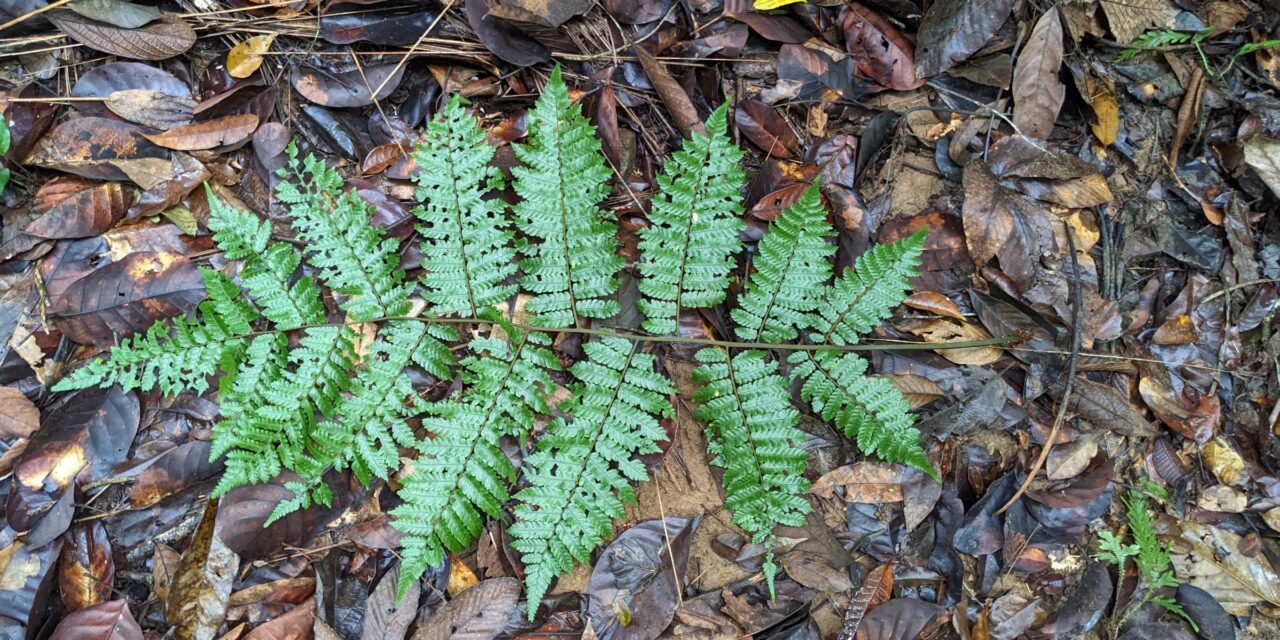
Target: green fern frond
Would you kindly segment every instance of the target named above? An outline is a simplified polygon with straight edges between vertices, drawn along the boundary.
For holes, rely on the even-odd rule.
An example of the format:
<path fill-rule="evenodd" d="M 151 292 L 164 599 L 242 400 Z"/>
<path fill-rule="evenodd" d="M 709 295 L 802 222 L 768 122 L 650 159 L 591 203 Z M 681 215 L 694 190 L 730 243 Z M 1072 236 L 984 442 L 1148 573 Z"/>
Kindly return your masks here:
<path fill-rule="evenodd" d="M 664 172 L 657 177 L 659 192 L 653 199 L 647 227 L 640 230 L 640 255 L 638 287 L 643 296 L 636 304 L 646 317 L 643 328 L 651 333 L 664 334 L 674 332 L 680 309 L 711 307 L 724 301 L 735 256 L 742 246 L 739 233 L 743 229 L 741 195 L 745 174 L 739 165 L 743 154 L 727 136 L 726 102 L 706 119 L 707 135 L 695 134 L 664 165 Z"/>
<path fill-rule="evenodd" d="M 835 247 L 826 239 L 835 234 L 827 220 L 817 183 L 805 190 L 798 201 L 786 209 L 771 223 L 767 232 L 759 243 L 759 253 L 752 262 L 755 269 L 731 316 L 737 324 L 736 334 L 741 340 L 777 343 L 797 339 L 800 330 L 807 328 L 811 321 L 811 313 L 819 307 L 820 292 L 831 277 L 831 261 Z"/>
<path fill-rule="evenodd" d="M 586 357 L 569 369 L 579 382 L 573 386 L 573 398 L 564 409 L 573 415 L 573 420 L 555 419 L 537 445 L 537 452 L 525 458 L 525 476 L 530 486 L 517 493 L 516 520 L 509 530 L 526 566 L 526 587 L 531 617 L 554 578 L 579 562 L 587 562 L 593 549 L 612 534 L 612 520 L 624 516 L 623 503 L 635 500 L 630 483 L 648 479 L 644 464 L 634 456 L 659 451 L 657 443 L 666 437 L 658 419 L 671 414 L 670 394 L 674 391 L 671 381 L 655 371 L 654 356 L 639 352 L 638 345 L 619 337 L 596 339 L 584 345 Z"/>
<path fill-rule="evenodd" d="M 576 325 L 578 316 L 589 318 L 608 318 L 620 312 L 619 303 L 612 298 L 619 285 L 616 275 L 625 263 L 617 253 L 616 223 L 608 220 L 598 204 L 608 195 L 610 172 L 600 151 L 602 145 L 593 125 L 582 115 L 580 106 L 572 102 L 557 66 L 529 116 L 529 144 L 513 146 L 522 166 L 512 167 L 514 189 L 522 199 L 513 209 L 519 227 L 530 239 L 521 244 L 520 285 L 533 296 L 527 308 L 539 326 L 556 328 Z"/>
<path fill-rule="evenodd" d="M 925 240 L 925 229 L 895 242 L 876 245 L 864 253 L 856 260 L 854 270 L 846 269 L 831 287 L 826 288 L 817 312 L 810 317 L 814 332 L 810 339 L 820 344 L 848 345 L 858 343 L 860 335 L 867 333 L 891 316 L 893 309 L 903 302 L 912 287 L 910 279 L 916 276 Z"/>
<path fill-rule="evenodd" d="M 463 107 L 465 99 L 455 95 L 429 124 L 423 140 L 414 155 L 419 170 L 413 178 L 418 185 L 417 198 L 424 203 L 413 212 L 424 224 L 418 225 L 424 256 L 421 265 L 426 272 L 420 281 L 425 289 L 424 298 L 433 305 L 436 314 L 464 313 L 477 318 L 481 310 L 508 298 L 516 293 L 516 284 L 506 282 L 515 272 L 515 252 L 510 243 L 513 236 L 503 215 L 506 207 L 500 199 L 484 197 L 503 188 L 499 170 L 490 164 L 495 151 L 476 121 Z"/>
<path fill-rule="evenodd" d="M 744 351 L 731 358 L 720 348 L 705 348 L 695 355 L 702 364 L 695 370 L 694 377 L 702 386 L 693 399 L 702 405 L 694 412 L 697 418 L 708 423 L 708 450 L 713 456 L 712 463 L 724 469 L 725 506 L 733 511 L 732 521 L 753 537 L 753 541 L 767 547 L 763 569 L 771 594 L 776 566 L 773 561 L 773 549 L 776 543 L 772 531 L 777 524 L 800 526 L 811 505 L 801 496 L 811 486 L 803 475 L 809 455 L 800 447 L 805 435 L 796 428 L 800 414 L 791 406 L 786 380 L 778 374 L 778 365 L 762 351 Z"/>
<path fill-rule="evenodd" d="M 510 342 L 494 337 L 472 339 L 470 347 L 476 355 L 462 361 L 470 385 L 461 398 L 433 405 L 423 425 L 433 436 L 418 446 L 422 453 L 398 494 L 405 503 L 393 511 L 395 527 L 405 533 L 399 587 L 402 592 L 428 568 L 442 562 L 444 548 L 458 553 L 475 541 L 483 527 L 483 516 L 499 517 L 515 472 L 498 443 L 503 435 L 524 435 L 533 429 L 536 415 L 549 413 L 545 398 L 555 387 L 548 372 L 560 369 L 558 359 L 544 347 L 550 341 L 541 333 L 523 334 L 506 325 Z"/>
<path fill-rule="evenodd" d="M 888 379 L 866 375 L 869 363 L 857 354 L 822 350 L 818 351 L 798 351 L 790 356 L 789 361 L 794 367 L 791 374 L 793 380 L 801 381 L 801 396 L 823 419 L 831 421 L 856 443 L 862 452 L 892 462 L 898 462 L 917 468 L 937 480 L 937 475 L 921 447 L 919 431 L 913 426 L 914 418 L 909 412 L 910 406 Z"/>
<path fill-rule="evenodd" d="M 371 206 L 352 191 L 343 191 L 343 180 L 336 170 L 327 166 L 324 160 L 313 155 L 300 159 L 295 145 L 291 143 L 287 149 L 288 165 L 280 171 L 282 176 L 294 178 L 298 182 L 282 181 L 277 188 L 278 199 L 288 204 L 292 226 L 308 248 L 306 261 L 318 270 L 319 280 L 335 291 L 349 297 L 340 305 L 352 321 L 405 316 L 410 310 L 409 296 L 414 286 L 404 281 L 395 238 L 385 238 L 384 231 L 370 224 Z"/>

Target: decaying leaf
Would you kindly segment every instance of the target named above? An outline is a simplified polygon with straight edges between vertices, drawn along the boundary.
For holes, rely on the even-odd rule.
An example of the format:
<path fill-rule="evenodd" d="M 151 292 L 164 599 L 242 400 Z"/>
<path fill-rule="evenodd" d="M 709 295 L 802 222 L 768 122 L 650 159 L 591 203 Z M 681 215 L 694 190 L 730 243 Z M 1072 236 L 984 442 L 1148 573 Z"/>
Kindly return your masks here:
<path fill-rule="evenodd" d="M 1257 174 L 1276 196 L 1280 197 L 1280 141 L 1262 136 L 1255 136 L 1247 141 L 1244 147 L 1244 160 Z"/>
<path fill-rule="evenodd" d="M 1063 31 L 1056 7 L 1050 7 L 1037 21 L 1019 55 L 1014 69 L 1012 89 L 1014 97 L 1013 121 L 1023 135 L 1046 140 L 1052 132 L 1059 112 L 1065 98 L 1065 86 L 1058 77 L 1063 58 Z"/>
<path fill-rule="evenodd" d="M 259 117 L 255 114 L 240 114 L 176 127 L 159 134 L 143 134 L 149 141 L 164 148 L 185 151 L 209 149 L 242 142 L 250 137 L 259 124 Z"/>
<path fill-rule="evenodd" d="M 17 438 L 24 438 L 30 435 L 39 426 L 40 412 L 30 400 L 19 390 L 13 387 L 0 387 L 0 439 Z"/>
<path fill-rule="evenodd" d="M 130 612 L 127 601 L 123 600 L 110 601 L 74 612 L 61 621 L 51 636 L 51 640 L 144 640 L 145 636 L 138 623 Z"/>
<path fill-rule="evenodd" d="M 1170 533 L 1179 544 L 1170 555 L 1177 577 L 1211 594 L 1230 614 L 1248 616 L 1252 607 L 1259 603 L 1280 607 L 1280 576 L 1273 567 L 1265 554 L 1247 555 L 1241 550 L 1242 537 L 1221 528 L 1186 520 L 1182 520 L 1170 526 Z M 1190 549 L 1187 553 L 1179 552 L 1179 548 Z"/>
<path fill-rule="evenodd" d="M 513 578 L 496 578 L 483 581 L 454 598 L 427 620 L 412 637 L 412 640 L 492 640 L 505 628 L 515 608 L 515 604 L 520 593 L 520 582 Z"/>
<path fill-rule="evenodd" d="M 840 23 L 845 36 L 845 48 L 854 58 L 858 71 L 886 87 L 897 90 L 910 90 L 923 86 L 924 80 L 917 77 L 914 56 L 914 46 L 890 23 L 873 10 L 857 2 L 846 2 L 840 10 Z"/>
<path fill-rule="evenodd" d="M 168 622 L 173 625 L 178 640 L 213 640 L 226 617 L 227 605 L 233 583 L 240 561 L 238 556 L 228 548 L 215 533 L 215 522 L 218 509 L 218 500 L 210 500 L 206 506 L 203 517 L 195 532 L 190 546 L 183 554 L 177 571 L 173 576 L 168 599 L 165 604 L 165 615 Z"/>
<path fill-rule="evenodd" d="M 112 92 L 104 102 L 105 106 L 114 113 L 127 120 L 149 127 L 164 130 L 190 123 L 197 104 L 191 97 L 182 95 L 171 95 L 155 89 L 128 89 Z"/>
<path fill-rule="evenodd" d="M 55 10 L 47 13 L 48 18 L 63 32 L 76 41 L 90 48 L 124 58 L 139 60 L 162 60 L 176 56 L 190 49 L 196 41 L 196 34 L 193 28 L 177 15 L 165 13 L 159 20 L 138 28 L 128 29 L 86 18 L 72 11 Z"/>
<path fill-rule="evenodd" d="M 980 326 L 966 322 L 957 322 L 942 319 L 908 327 L 911 332 L 934 344 L 954 342 L 965 342 L 989 339 L 991 335 Z M 999 347 L 990 346 L 939 349 L 938 353 L 947 359 L 957 364 L 976 366 L 993 363 L 1001 357 L 1002 351 Z"/>
<path fill-rule="evenodd" d="M 940 0 L 930 4 L 921 22 L 916 47 L 916 74 L 923 79 L 934 76 L 966 60 L 985 45 L 1010 15 L 1014 4 L 1013 0 Z"/>
<path fill-rule="evenodd" d="M 227 62 L 227 73 L 236 78 L 246 78 L 253 74 L 261 65 L 264 59 L 263 54 L 269 51 L 275 39 L 275 35 L 261 35 L 248 38 L 234 46 L 228 53 Z"/>

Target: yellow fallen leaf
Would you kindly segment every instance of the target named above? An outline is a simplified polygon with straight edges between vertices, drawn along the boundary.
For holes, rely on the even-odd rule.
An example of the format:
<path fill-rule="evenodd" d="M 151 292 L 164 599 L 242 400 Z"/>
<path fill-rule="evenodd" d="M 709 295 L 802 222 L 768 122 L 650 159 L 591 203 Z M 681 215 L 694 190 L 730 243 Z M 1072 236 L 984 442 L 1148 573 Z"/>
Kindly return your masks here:
<path fill-rule="evenodd" d="M 450 553 L 451 567 L 448 581 L 446 587 L 446 593 L 452 597 L 477 584 L 480 581 L 473 571 L 462 561 Z"/>
<path fill-rule="evenodd" d="M 253 74 L 261 65 L 263 61 L 263 54 L 269 50 L 274 40 L 275 35 L 262 35 L 249 38 L 232 48 L 227 57 L 227 71 L 234 78 L 245 78 Z"/>
<path fill-rule="evenodd" d="M 1117 99 L 1110 92 L 1094 96 L 1091 103 L 1097 122 L 1091 124 L 1091 130 L 1100 143 L 1106 146 L 1112 145 L 1115 141 L 1118 133 L 1119 123 L 1119 112 Z"/>
<path fill-rule="evenodd" d="M 1204 447 L 1201 453 L 1202 459 L 1216 478 L 1225 485 L 1235 484 L 1244 468 L 1244 462 L 1241 456 L 1229 445 L 1220 438 L 1215 438 Z"/>
<path fill-rule="evenodd" d="M 807 0 L 755 0 L 753 4 L 753 9 L 757 11 L 765 11 L 779 8 L 780 7 L 799 2 L 807 2 Z"/>

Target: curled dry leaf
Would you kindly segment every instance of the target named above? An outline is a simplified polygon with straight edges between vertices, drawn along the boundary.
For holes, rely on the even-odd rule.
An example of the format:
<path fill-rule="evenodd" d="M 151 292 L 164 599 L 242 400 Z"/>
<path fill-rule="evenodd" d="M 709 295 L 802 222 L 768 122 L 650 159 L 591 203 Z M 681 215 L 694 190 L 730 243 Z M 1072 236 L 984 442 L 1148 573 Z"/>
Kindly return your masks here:
<path fill-rule="evenodd" d="M 941 293 L 930 291 L 917 291 L 909 295 L 904 302 L 906 306 L 957 320 L 964 321 L 965 317 L 955 302 Z"/>
<path fill-rule="evenodd" d="M 653 87 L 663 102 L 675 123 L 685 137 L 689 137 L 694 131 L 706 135 L 706 130 L 688 94 L 681 85 L 666 69 L 665 65 L 654 58 L 641 47 L 635 47 L 634 51 Z"/>
<path fill-rule="evenodd" d="M 738 103 L 734 112 L 734 120 L 739 131 L 771 157 L 786 159 L 800 155 L 800 145 L 797 136 L 785 119 L 771 107 L 760 100 L 750 99 Z"/>
<path fill-rule="evenodd" d="M 153 89 L 130 89 L 112 92 L 103 103 L 113 113 L 127 120 L 149 127 L 164 130 L 190 123 L 197 103 L 192 97 L 181 95 L 172 95 Z"/>
<path fill-rule="evenodd" d="M 1023 135 L 1046 140 L 1051 133 L 1065 98 L 1065 86 L 1058 77 L 1063 58 L 1063 32 L 1057 8 L 1052 6 L 1038 19 L 1018 58 L 1014 71 L 1012 88 L 1014 99 L 1013 122 Z"/>
<path fill-rule="evenodd" d="M 108 230 L 124 217 L 133 201 L 133 191 L 116 182 L 109 182 L 70 193 L 57 200 L 38 218 L 23 228 L 26 233 L 39 237 L 54 239 L 82 238 L 100 235 Z"/>
<path fill-rule="evenodd" d="M 253 74 L 261 65 L 264 59 L 263 54 L 269 50 L 274 41 L 275 35 L 261 35 L 248 38 L 234 46 L 228 53 L 227 62 L 227 73 L 235 78 L 246 78 Z"/>
<path fill-rule="evenodd" d="M 877 13 L 857 2 L 847 2 L 840 11 L 840 22 L 845 38 L 845 48 L 854 59 L 858 71 L 886 87 L 896 90 L 910 90 L 922 86 L 925 80 L 916 76 L 913 44 L 890 23 Z"/>
<path fill-rule="evenodd" d="M 184 257 L 170 252 L 138 252 L 103 267 L 70 285 L 61 297 L 51 305 L 50 316 L 54 323 L 69 338 L 83 344 L 93 344 L 104 348 L 114 344 L 117 337 L 145 330 L 153 321 L 188 313 L 204 298 L 204 282 L 197 265 Z"/>
<path fill-rule="evenodd" d="M 165 619 L 174 626 L 175 636 L 180 640 L 213 640 L 225 619 L 228 601 L 239 564 L 239 557 L 226 546 L 214 531 L 219 502 L 215 499 L 207 503 L 202 520 L 196 529 L 189 547 L 183 554 L 178 568 L 173 577 L 165 607 Z"/>
<path fill-rule="evenodd" d="M 941 319 L 907 328 L 912 333 L 921 337 L 927 342 L 935 344 L 954 342 L 964 342 L 988 339 L 992 336 L 982 327 L 966 322 L 956 322 Z M 940 355 L 957 364 L 974 366 L 989 364 L 999 359 L 1002 353 L 999 347 L 992 346 L 943 349 L 937 351 Z"/>
<path fill-rule="evenodd" d="M 193 28 L 175 14 L 164 13 L 161 19 L 139 28 L 127 29 L 89 19 L 72 11 L 54 10 L 46 14 L 59 30 L 81 44 L 93 49 L 124 58 L 139 60 L 162 60 L 176 56 L 190 49 L 196 41 L 196 34 Z"/>
<path fill-rule="evenodd" d="M 203 121 L 177 127 L 159 134 L 142 134 L 145 138 L 157 145 L 169 149 L 187 151 L 209 149 L 242 142 L 249 138 L 258 126 L 259 118 L 256 114 L 249 113 L 227 116 L 211 120 Z"/>
<path fill-rule="evenodd" d="M 145 636 L 138 623 L 129 610 L 127 601 L 117 600 L 100 604 L 74 612 L 62 620 L 52 634 L 49 640 L 144 640 Z"/>
<path fill-rule="evenodd" d="M 40 412 L 32 402 L 19 390 L 13 387 L 0 387 L 0 439 L 24 438 L 30 435 L 39 426 Z"/>

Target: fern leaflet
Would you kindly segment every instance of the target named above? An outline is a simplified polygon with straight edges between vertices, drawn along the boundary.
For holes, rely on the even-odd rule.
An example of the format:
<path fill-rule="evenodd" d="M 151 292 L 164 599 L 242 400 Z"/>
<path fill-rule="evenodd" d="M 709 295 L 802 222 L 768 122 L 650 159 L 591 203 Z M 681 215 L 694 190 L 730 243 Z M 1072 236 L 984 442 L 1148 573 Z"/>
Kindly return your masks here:
<path fill-rule="evenodd" d="M 912 287 L 909 279 L 916 277 L 926 233 L 922 230 L 897 242 L 875 245 L 856 259 L 854 269 L 846 269 L 831 287 L 825 288 L 817 312 L 810 317 L 812 327 L 815 331 L 811 338 L 815 343 L 840 345 L 857 344 L 859 336 L 870 331 L 890 316 L 893 309 L 901 304 Z"/>
<path fill-rule="evenodd" d="M 616 274 L 625 263 L 617 253 L 616 224 L 607 221 L 599 204 L 609 192 L 608 181 L 610 175 L 600 151 L 601 143 L 593 127 L 570 98 L 557 66 L 529 116 L 529 144 L 514 146 L 515 155 L 524 164 L 513 168 L 514 188 L 522 199 L 513 209 L 520 228 L 532 240 L 521 243 L 520 285 L 534 296 L 527 307 L 538 325 L 555 328 L 576 325 L 577 317 L 608 318 L 620 312 L 619 302 L 611 298 L 618 288 Z"/>
<path fill-rule="evenodd" d="M 648 226 L 640 230 L 639 290 L 643 295 L 637 305 L 646 317 L 643 328 L 651 333 L 664 334 L 674 332 L 680 309 L 710 307 L 724 301 L 735 256 L 741 247 L 739 232 L 743 229 L 741 195 L 745 174 L 739 166 L 742 153 L 727 136 L 727 102 L 708 117 L 706 135 L 695 134 L 664 165 L 664 172 L 657 177 L 659 192 L 653 199 Z"/>
<path fill-rule="evenodd" d="M 462 96 L 454 96 L 429 124 L 423 141 L 414 154 L 418 167 L 414 180 L 418 183 L 417 198 L 423 202 L 413 213 L 424 223 L 416 227 L 423 238 L 424 298 L 433 305 L 436 314 L 463 313 L 476 318 L 481 310 L 508 298 L 516 292 L 515 283 L 506 283 L 515 271 L 515 251 L 509 245 L 513 236 L 504 217 L 505 204 L 499 199 L 485 199 L 486 193 L 502 189 L 502 179 L 496 167 L 491 165 L 495 150 L 472 115 L 466 112 Z"/>

